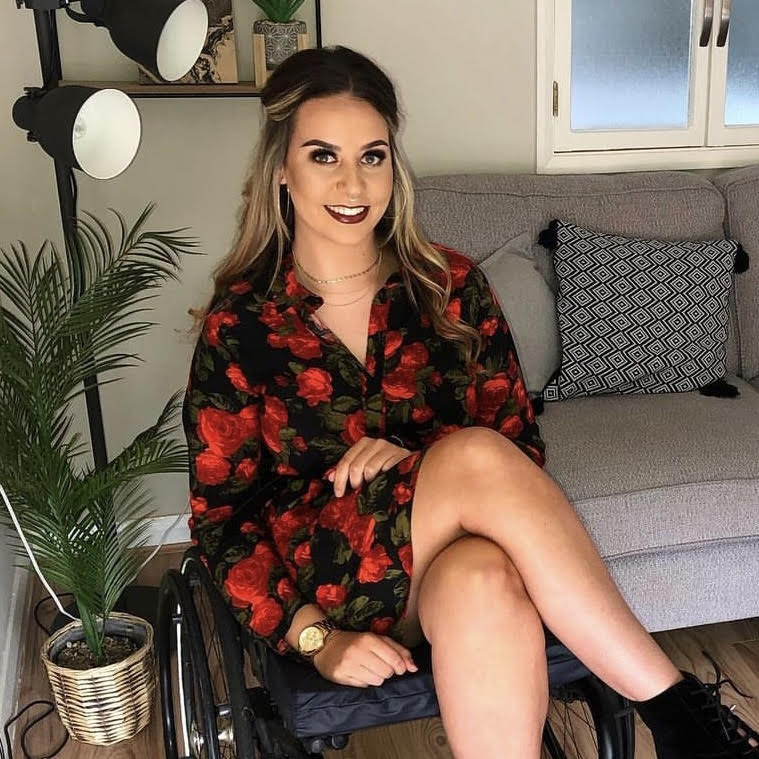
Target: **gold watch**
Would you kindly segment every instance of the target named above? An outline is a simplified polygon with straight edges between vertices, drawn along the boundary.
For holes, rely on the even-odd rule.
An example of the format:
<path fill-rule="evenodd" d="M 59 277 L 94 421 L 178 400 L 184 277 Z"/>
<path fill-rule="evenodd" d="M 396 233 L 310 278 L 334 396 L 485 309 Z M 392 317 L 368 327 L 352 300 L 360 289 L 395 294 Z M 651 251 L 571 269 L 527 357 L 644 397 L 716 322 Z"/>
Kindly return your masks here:
<path fill-rule="evenodd" d="M 298 640 L 298 649 L 300 654 L 305 657 L 310 659 L 323 649 L 327 639 L 332 633 L 338 629 L 337 625 L 329 619 L 324 619 L 307 626 L 300 632 Z"/>

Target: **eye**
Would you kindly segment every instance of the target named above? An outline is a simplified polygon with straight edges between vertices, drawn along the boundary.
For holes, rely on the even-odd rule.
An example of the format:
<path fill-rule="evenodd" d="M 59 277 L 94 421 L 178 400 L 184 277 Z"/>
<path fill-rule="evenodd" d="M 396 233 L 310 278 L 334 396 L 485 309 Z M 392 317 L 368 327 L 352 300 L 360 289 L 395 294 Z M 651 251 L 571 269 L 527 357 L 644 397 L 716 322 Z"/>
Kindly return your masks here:
<path fill-rule="evenodd" d="M 386 157 L 386 153 L 381 150 L 376 150 L 374 151 L 370 151 L 365 154 L 365 158 L 375 159 L 370 162 L 370 165 L 375 166 L 379 166 L 385 161 Z"/>
<path fill-rule="evenodd" d="M 331 163 L 331 161 L 321 160 L 323 156 L 324 157 L 334 157 L 334 154 L 330 151 L 322 149 L 323 150 L 318 150 L 311 153 L 312 160 L 318 163 Z"/>

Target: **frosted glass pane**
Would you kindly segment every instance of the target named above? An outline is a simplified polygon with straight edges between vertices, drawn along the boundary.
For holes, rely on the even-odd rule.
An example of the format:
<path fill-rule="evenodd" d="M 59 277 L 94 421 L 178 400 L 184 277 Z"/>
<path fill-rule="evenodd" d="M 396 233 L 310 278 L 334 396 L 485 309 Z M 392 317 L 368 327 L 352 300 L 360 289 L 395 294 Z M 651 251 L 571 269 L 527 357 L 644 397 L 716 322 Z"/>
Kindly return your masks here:
<path fill-rule="evenodd" d="M 576 130 L 605 129 L 686 128 L 689 122 L 691 19 L 691 0 L 572 0 L 571 111 L 571 129 Z"/>
<path fill-rule="evenodd" d="M 757 45 L 757 31 L 759 27 L 759 2 L 755 0 L 733 0 L 728 40 L 728 62 L 725 119 L 725 125 L 750 125 L 759 124 L 759 49 Z"/>

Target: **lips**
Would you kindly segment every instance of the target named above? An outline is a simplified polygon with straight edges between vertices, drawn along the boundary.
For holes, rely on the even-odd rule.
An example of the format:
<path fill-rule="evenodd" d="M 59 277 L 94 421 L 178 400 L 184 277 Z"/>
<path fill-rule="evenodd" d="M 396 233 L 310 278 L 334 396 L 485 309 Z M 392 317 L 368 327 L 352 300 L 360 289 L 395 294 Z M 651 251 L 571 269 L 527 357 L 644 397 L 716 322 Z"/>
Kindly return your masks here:
<path fill-rule="evenodd" d="M 363 211 L 357 214 L 352 215 L 342 214 L 334 211 L 325 205 L 325 208 L 330 215 L 336 220 L 344 224 L 352 224 L 359 223 L 365 219 L 368 215 L 369 207 L 364 207 Z"/>

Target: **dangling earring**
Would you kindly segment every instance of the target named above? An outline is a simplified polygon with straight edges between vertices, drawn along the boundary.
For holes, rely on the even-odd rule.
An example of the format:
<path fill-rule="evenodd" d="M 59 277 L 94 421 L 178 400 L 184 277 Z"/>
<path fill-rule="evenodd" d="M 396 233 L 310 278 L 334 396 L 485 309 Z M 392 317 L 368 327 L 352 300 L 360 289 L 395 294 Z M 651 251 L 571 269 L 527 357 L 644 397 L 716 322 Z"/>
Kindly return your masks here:
<path fill-rule="evenodd" d="M 286 224 L 289 215 L 290 209 L 290 197 L 289 186 L 285 184 L 285 188 L 287 193 L 287 199 L 286 206 L 285 217 L 284 219 Z"/>

